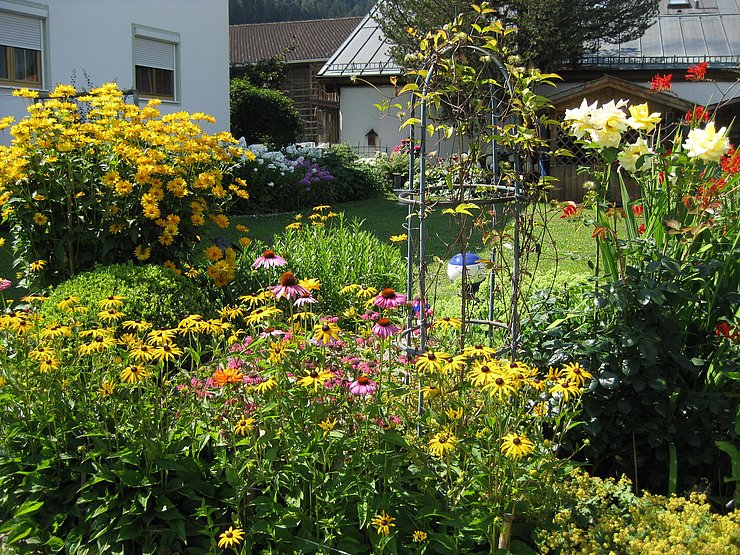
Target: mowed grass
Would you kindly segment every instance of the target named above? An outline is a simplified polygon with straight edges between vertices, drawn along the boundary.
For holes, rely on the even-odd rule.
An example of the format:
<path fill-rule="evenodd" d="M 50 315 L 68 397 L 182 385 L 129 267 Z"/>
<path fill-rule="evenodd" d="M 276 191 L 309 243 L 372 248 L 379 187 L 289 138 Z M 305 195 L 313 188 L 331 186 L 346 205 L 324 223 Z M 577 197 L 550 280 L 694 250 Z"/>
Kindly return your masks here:
<path fill-rule="evenodd" d="M 569 221 L 560 218 L 561 211 L 541 204 L 536 211 L 533 241 L 541 245 L 539 265 L 533 265 L 534 256 L 530 256 L 531 266 L 528 270 L 540 274 L 552 274 L 557 272 L 568 279 L 574 275 L 589 275 L 588 260 L 594 261 L 594 241 L 591 237 L 591 230 L 575 220 Z M 357 219 L 363 222 L 363 228 L 375 235 L 381 241 L 388 242 L 391 236 L 408 233 L 408 222 L 412 224 L 414 237 L 418 237 L 418 217 L 408 218 L 408 207 L 391 199 L 375 198 L 332 205 L 333 212 L 342 212 L 348 220 Z M 430 261 L 436 256 L 445 261 L 459 251 L 459 245 L 456 241 L 458 230 L 453 218 L 438 208 L 427 215 L 427 256 Z M 234 219 L 248 227 L 252 238 L 271 244 L 273 235 L 284 230 L 285 226 L 293 222 L 295 213 L 253 216 L 242 216 Z M 484 245 L 482 233 L 474 230 L 470 235 L 468 250 L 487 258 L 491 250 Z M 309 209 L 301 212 L 304 222 L 313 211 Z M 402 252 L 407 248 L 405 242 L 398 245 Z"/>

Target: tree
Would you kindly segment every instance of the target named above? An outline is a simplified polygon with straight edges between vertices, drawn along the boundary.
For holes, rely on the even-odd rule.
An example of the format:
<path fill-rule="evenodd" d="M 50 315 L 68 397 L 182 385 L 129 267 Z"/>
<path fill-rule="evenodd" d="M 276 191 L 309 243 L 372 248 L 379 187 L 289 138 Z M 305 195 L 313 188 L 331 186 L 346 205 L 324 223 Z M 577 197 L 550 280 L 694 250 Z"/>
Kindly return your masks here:
<path fill-rule="evenodd" d="M 494 0 L 487 4 L 495 10 L 495 16 L 508 26 L 519 29 L 513 36 L 513 49 L 526 63 L 547 71 L 576 65 L 585 53 L 596 50 L 600 43 L 632 40 L 642 35 L 652 23 L 658 12 L 659 0 Z M 443 3 L 436 0 L 409 0 L 399 3 L 383 0 L 378 4 L 379 13 L 378 22 L 384 33 L 398 46 L 391 52 L 398 61 L 409 65 L 406 55 L 416 53 L 419 43 L 407 30 L 414 29 L 417 35 L 440 28 L 460 13 L 470 11 L 470 0 L 449 0 Z"/>

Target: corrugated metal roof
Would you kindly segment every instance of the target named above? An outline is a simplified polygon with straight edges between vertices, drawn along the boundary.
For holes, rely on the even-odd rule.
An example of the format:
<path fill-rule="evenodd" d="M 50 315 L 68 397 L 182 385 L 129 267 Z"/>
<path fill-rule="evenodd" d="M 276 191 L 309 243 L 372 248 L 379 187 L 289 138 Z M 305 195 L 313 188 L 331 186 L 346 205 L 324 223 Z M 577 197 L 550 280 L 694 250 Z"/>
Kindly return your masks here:
<path fill-rule="evenodd" d="M 702 11 L 703 4 L 683 12 L 673 11 L 659 15 L 653 25 L 638 39 L 619 44 L 604 44 L 596 54 L 587 56 L 583 59 L 583 67 L 618 67 L 622 69 L 662 69 L 666 66 L 678 68 L 706 61 L 714 68 L 740 68 L 740 0 L 715 0 L 706 10 Z"/>
<path fill-rule="evenodd" d="M 400 75 L 403 71 L 391 58 L 389 51 L 392 44 L 390 43 L 374 18 L 377 8 L 374 7 L 318 73 L 321 77 L 345 77 L 360 76 L 364 77 L 379 76 Z"/>
<path fill-rule="evenodd" d="M 282 54 L 288 62 L 316 60 L 328 60 L 363 19 L 359 17 L 347 17 L 330 19 L 277 22 L 273 23 L 236 25 L 229 27 L 230 41 L 230 62 L 236 65 L 249 64 L 270 59 Z"/>

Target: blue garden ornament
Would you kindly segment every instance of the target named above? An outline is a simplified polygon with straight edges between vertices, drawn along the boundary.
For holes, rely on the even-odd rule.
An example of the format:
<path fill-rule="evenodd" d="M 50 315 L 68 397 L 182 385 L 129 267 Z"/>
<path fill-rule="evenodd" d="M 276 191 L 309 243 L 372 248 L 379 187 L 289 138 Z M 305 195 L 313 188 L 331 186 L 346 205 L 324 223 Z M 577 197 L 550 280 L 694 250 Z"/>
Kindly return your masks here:
<path fill-rule="evenodd" d="M 462 278 L 464 271 L 466 275 L 467 289 L 470 294 L 476 294 L 481 283 L 486 279 L 487 267 L 479 255 L 468 251 L 463 258 L 463 254 L 458 254 L 452 257 L 447 266 L 447 276 L 453 283 Z"/>

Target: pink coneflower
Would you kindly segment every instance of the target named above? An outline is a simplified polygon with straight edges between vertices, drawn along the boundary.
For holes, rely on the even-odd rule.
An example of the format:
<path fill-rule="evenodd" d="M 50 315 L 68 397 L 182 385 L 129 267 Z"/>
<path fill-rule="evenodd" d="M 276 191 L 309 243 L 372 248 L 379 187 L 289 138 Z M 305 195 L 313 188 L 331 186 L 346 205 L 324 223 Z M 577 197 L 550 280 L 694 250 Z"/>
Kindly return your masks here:
<path fill-rule="evenodd" d="M 374 305 L 378 306 L 384 309 L 395 308 L 406 303 L 406 295 L 397 293 L 391 288 L 385 288 L 377 295 L 374 301 Z"/>
<path fill-rule="evenodd" d="M 372 332 L 377 336 L 384 339 L 397 334 L 401 329 L 394 325 L 390 319 L 383 317 L 385 318 L 380 318 L 372 328 Z"/>
<path fill-rule="evenodd" d="M 6 279 L 1 279 L 0 282 L 0 291 L 6 290 L 12 286 L 12 282 L 10 280 Z"/>
<path fill-rule="evenodd" d="M 297 280 L 293 273 L 289 271 L 285 271 L 281 276 L 279 285 L 273 286 L 269 288 L 277 299 L 278 298 L 284 297 L 289 300 L 293 300 L 304 295 L 309 293 L 305 288 L 299 285 Z"/>
<path fill-rule="evenodd" d="M 377 389 L 377 383 L 369 378 L 367 376 L 363 375 L 349 385 L 349 390 L 353 395 L 362 396 L 370 395 L 374 393 Z"/>
<path fill-rule="evenodd" d="M 283 266 L 287 264 L 287 261 L 283 258 L 277 255 L 274 251 L 270 250 L 265 250 L 260 257 L 257 258 L 253 264 L 252 267 L 256 269 L 262 267 L 267 268 Z"/>
<path fill-rule="evenodd" d="M 310 292 L 306 290 L 306 293 L 299 296 L 293 303 L 295 307 L 300 308 L 309 304 L 313 304 L 317 302 L 316 298 L 313 298 Z"/>

